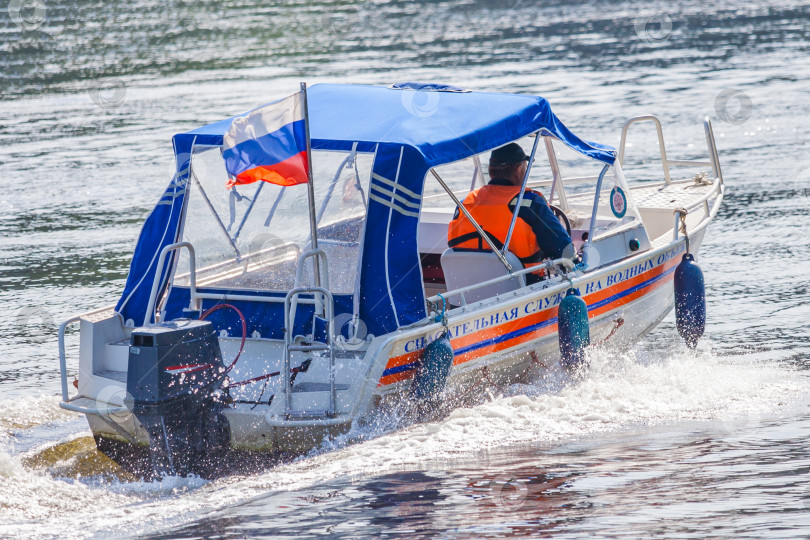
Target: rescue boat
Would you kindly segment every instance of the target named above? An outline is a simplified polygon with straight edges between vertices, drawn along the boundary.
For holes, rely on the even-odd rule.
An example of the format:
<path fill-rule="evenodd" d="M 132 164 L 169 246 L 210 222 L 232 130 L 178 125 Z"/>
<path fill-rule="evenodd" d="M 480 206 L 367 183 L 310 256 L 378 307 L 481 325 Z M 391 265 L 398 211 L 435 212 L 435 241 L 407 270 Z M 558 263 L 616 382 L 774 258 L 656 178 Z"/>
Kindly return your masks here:
<path fill-rule="evenodd" d="M 227 188 L 228 175 L 223 164 L 223 137 L 234 119 L 228 119 L 173 136 L 177 171 L 142 227 L 122 294 L 118 303 L 70 318 L 58 328 L 63 408 L 85 414 L 99 450 L 130 470 L 144 474 L 212 474 L 235 456 L 272 459 L 303 454 L 396 406 L 405 413 L 430 403 L 456 406 L 481 381 L 505 385 L 560 361 L 558 308 L 570 290 L 576 290 L 587 307 L 584 324 L 592 342 L 623 348 L 639 340 L 665 317 L 675 305 L 674 274 L 685 253 L 696 257 L 706 230 L 723 201 L 724 185 L 710 120 L 703 122 L 707 159 L 671 159 L 666 152 L 661 123 L 654 115 L 632 118 L 624 124 L 618 149 L 578 138 L 554 115 L 547 100 L 539 96 L 468 91 L 448 86 L 407 83 L 388 87 L 321 84 L 307 89 L 312 199 L 305 188 L 259 182 Z M 526 280 L 529 272 L 508 249 L 454 250 L 447 246 L 448 225 L 466 194 L 488 182 L 486 161 L 491 150 L 516 141 L 531 158 L 522 189 L 541 191 L 571 235 L 572 243 L 562 258 L 543 262 L 543 280 Z M 624 170 L 628 129 L 646 123 L 656 130 L 660 152 L 660 171 L 637 159 Z M 79 323 L 78 369 L 66 353 L 65 334 Z M 443 338 L 445 369 L 429 370 L 431 345 Z M 69 376 L 77 375 L 76 392 L 69 391 Z"/>

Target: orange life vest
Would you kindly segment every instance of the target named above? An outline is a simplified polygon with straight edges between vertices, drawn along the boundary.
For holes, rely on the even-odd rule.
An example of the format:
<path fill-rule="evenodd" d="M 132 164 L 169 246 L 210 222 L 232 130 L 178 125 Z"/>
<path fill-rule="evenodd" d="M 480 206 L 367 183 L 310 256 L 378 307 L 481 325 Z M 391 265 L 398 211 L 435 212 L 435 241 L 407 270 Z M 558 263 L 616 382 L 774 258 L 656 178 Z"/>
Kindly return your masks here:
<path fill-rule="evenodd" d="M 506 238 L 513 214 L 508 205 L 519 193 L 521 187 L 488 184 L 470 193 L 462 203 L 473 218 L 490 237 L 497 248 L 501 248 Z M 463 213 L 459 211 L 459 216 L 450 222 L 448 230 L 448 246 L 453 248 L 473 249 L 490 251 L 489 245 L 480 236 L 475 228 Z M 540 251 L 534 231 L 524 220 L 518 216 L 509 246 L 509 251 L 513 253 L 527 266 L 537 261 Z"/>

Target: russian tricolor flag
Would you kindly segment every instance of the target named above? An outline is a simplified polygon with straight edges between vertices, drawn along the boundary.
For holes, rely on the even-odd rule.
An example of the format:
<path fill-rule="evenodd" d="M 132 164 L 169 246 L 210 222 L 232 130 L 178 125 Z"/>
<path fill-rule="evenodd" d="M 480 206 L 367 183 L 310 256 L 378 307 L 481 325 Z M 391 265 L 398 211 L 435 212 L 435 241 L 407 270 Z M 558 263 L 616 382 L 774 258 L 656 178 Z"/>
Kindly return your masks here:
<path fill-rule="evenodd" d="M 228 188 L 236 184 L 249 184 L 260 180 L 283 186 L 289 186 L 308 182 L 308 163 L 303 91 L 277 102 L 252 111 L 245 116 L 235 118 L 223 138 L 222 152 L 227 172 L 231 178 Z"/>

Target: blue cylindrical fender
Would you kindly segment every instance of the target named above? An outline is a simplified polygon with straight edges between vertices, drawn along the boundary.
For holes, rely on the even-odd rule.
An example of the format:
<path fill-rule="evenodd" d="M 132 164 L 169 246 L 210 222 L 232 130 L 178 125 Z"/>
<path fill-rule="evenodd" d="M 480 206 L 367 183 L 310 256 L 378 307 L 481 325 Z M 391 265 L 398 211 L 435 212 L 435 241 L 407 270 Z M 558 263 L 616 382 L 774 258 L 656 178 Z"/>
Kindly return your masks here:
<path fill-rule="evenodd" d="M 579 295 L 578 289 L 570 288 L 560 304 L 558 311 L 558 333 L 561 358 L 561 364 L 566 367 L 573 367 L 584 361 L 586 349 L 590 343 L 587 303 Z"/>
<path fill-rule="evenodd" d="M 426 346 L 420 359 L 417 364 L 416 371 L 410 390 L 410 397 L 418 400 L 433 399 L 444 389 L 454 358 L 453 350 L 446 330 L 441 336 L 430 343 Z"/>
<path fill-rule="evenodd" d="M 675 271 L 674 278 L 675 306 L 677 330 L 686 342 L 688 347 L 694 348 L 698 340 L 704 333 L 706 316 L 705 289 L 703 273 L 690 253 L 685 253 Z"/>

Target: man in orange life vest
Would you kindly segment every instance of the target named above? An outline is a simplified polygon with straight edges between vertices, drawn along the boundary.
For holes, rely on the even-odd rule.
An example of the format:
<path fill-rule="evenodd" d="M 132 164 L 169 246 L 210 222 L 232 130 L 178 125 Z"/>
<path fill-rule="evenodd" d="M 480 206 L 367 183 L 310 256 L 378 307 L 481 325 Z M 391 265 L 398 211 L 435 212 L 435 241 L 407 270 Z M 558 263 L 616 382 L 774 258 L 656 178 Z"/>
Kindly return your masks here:
<path fill-rule="evenodd" d="M 497 248 L 503 247 L 517 202 L 529 158 L 518 144 L 510 143 L 491 152 L 489 167 L 490 183 L 470 193 L 462 203 L 473 218 L 490 237 Z M 508 250 L 517 256 L 526 267 L 536 264 L 547 258 L 560 258 L 565 247 L 571 243 L 570 237 L 541 194 L 526 188 L 520 207 Z M 483 240 L 468 219 L 457 208 L 448 230 L 448 246 L 457 249 L 489 250 L 488 244 Z"/>

